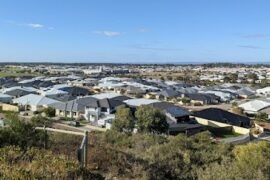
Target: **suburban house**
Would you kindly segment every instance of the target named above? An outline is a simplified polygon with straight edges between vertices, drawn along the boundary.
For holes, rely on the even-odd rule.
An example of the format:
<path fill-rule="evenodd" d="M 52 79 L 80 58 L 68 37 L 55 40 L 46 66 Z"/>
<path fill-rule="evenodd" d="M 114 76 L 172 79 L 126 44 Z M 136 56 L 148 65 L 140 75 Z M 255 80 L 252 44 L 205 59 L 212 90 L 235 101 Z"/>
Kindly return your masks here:
<path fill-rule="evenodd" d="M 220 102 L 220 98 L 217 96 L 213 94 L 200 93 L 196 93 L 194 94 L 185 94 L 185 97 L 189 98 L 191 101 L 191 103 L 196 104 L 204 105 L 205 104 L 216 104 Z"/>
<path fill-rule="evenodd" d="M 122 100 L 132 99 L 126 96 L 124 96 L 120 94 L 112 92 L 109 93 L 102 93 L 91 95 L 91 97 L 93 97 L 97 99 L 106 99 L 104 98 L 113 99 L 121 100 L 124 101 Z"/>
<path fill-rule="evenodd" d="M 157 94 L 157 99 L 162 100 L 169 101 L 179 97 L 181 97 L 182 94 L 179 92 L 172 89 L 166 89 L 162 91 Z"/>
<path fill-rule="evenodd" d="M 76 80 L 68 82 L 68 85 L 75 86 L 84 87 L 89 86 L 87 87 L 92 86 L 93 86 L 97 85 L 98 81 L 97 79 L 93 79 L 87 78 L 89 79 L 84 79 Z"/>
<path fill-rule="evenodd" d="M 15 103 L 19 105 L 20 107 L 26 109 L 24 110 L 39 111 L 45 108 L 54 103 L 58 103 L 59 102 L 55 100 L 47 97 L 35 94 L 29 94 L 15 99 L 13 99 L 13 103 Z"/>
<path fill-rule="evenodd" d="M 251 97 L 255 95 L 255 94 L 251 89 L 247 88 L 242 88 L 238 90 L 237 93 L 238 94 L 240 98 L 242 98 L 246 99 Z"/>
<path fill-rule="evenodd" d="M 232 125 L 241 127 L 250 128 L 251 126 L 251 120 L 247 117 L 232 113 L 221 109 L 215 108 L 209 108 L 207 109 L 206 109 L 199 111 L 193 113 L 193 116 L 198 119 L 199 118 L 218 122 Z"/>
<path fill-rule="evenodd" d="M 195 87 L 179 87 L 175 88 L 175 89 L 182 94 L 193 94 L 198 93 L 199 88 Z"/>
<path fill-rule="evenodd" d="M 1 90 L 2 93 L 12 96 L 14 98 L 16 98 L 24 96 L 30 94 L 37 94 L 37 89 L 30 87 L 24 87 L 16 86 L 14 87 L 6 88 Z"/>
<path fill-rule="evenodd" d="M 270 101 L 257 99 L 256 100 L 252 100 L 245 103 L 239 105 L 239 107 L 243 109 L 246 114 L 253 115 L 257 114 L 257 113 L 263 109 L 270 107 Z"/>
<path fill-rule="evenodd" d="M 103 118 L 105 118 L 111 114 L 114 114 L 116 111 L 117 107 L 124 105 L 126 104 L 121 101 L 115 100 L 114 100 L 106 98 L 104 99 L 98 99 L 95 103 L 89 104 L 85 107 L 85 112 L 84 116 L 86 120 L 88 120 L 92 122 L 94 122 Z"/>
<path fill-rule="evenodd" d="M 51 87 L 55 85 L 57 83 L 50 81 L 41 81 L 41 82 L 33 86 L 36 88 L 41 88 L 39 89 Z"/>
<path fill-rule="evenodd" d="M 153 103 L 160 102 L 159 100 L 153 99 L 136 98 L 135 98 L 134 99 L 130 99 L 123 101 L 125 103 L 132 108 L 135 108 L 142 105 L 148 105 Z"/>
<path fill-rule="evenodd" d="M 232 113 L 221 109 L 215 108 L 210 108 L 195 112 L 193 114 L 194 119 L 200 124 L 205 126 L 210 132 L 218 136 L 222 134 L 233 133 L 241 134 L 246 136 L 248 136 L 243 138 L 247 139 L 246 138 L 250 139 L 251 120 L 247 117 Z"/>
<path fill-rule="evenodd" d="M 167 120 L 173 123 L 178 123 L 182 122 L 189 121 L 189 118 L 190 112 L 183 108 L 179 106 L 177 106 L 171 103 L 163 102 L 155 102 L 148 105 L 154 108 L 158 109 L 165 113 L 167 117 Z"/>
<path fill-rule="evenodd" d="M 186 135 L 190 135 L 195 134 L 204 130 L 204 127 L 196 122 L 197 121 L 194 121 L 189 118 L 190 114 L 190 112 L 183 108 L 179 106 L 177 106 L 171 103 L 163 102 L 156 102 L 148 105 L 149 106 L 156 108 L 162 111 L 166 116 L 167 121 L 169 125 L 169 134 L 174 135 L 181 133 L 185 133 Z"/>
<path fill-rule="evenodd" d="M 200 93 L 214 94 L 215 95 L 221 98 L 219 99 L 224 102 L 229 101 L 235 98 L 235 97 L 234 93 L 230 92 L 231 91 L 221 90 L 208 90 L 204 91 L 200 91 Z"/>
<path fill-rule="evenodd" d="M 139 87 L 133 86 L 127 86 L 126 89 L 125 94 L 130 96 L 137 97 L 141 97 L 147 92 Z"/>
<path fill-rule="evenodd" d="M 260 96 L 269 96 L 270 94 L 270 87 L 264 87 L 266 88 L 258 89 L 256 90 L 256 94 Z"/>
<path fill-rule="evenodd" d="M 59 90 L 63 90 L 61 91 L 69 92 L 67 93 L 73 96 L 85 96 L 90 95 L 90 91 L 87 89 L 82 87 L 72 86 L 66 86 L 68 87 L 64 87 L 57 89 Z"/>
<path fill-rule="evenodd" d="M 49 89 L 41 92 L 40 94 L 43 96 L 50 97 L 50 98 L 59 97 L 66 95 L 68 95 L 68 92 L 62 90 L 51 88 L 53 89 Z"/>
<path fill-rule="evenodd" d="M 106 99 L 99 99 L 89 96 L 88 97 L 84 97 L 80 98 L 64 103 L 65 102 L 60 102 L 52 104 L 50 106 L 56 109 L 56 115 L 63 117 L 76 118 L 74 119 L 80 118 L 85 119 L 89 121 L 94 122 L 107 115 L 114 114 L 118 106 L 125 105 L 122 101 L 105 98 Z"/>
<path fill-rule="evenodd" d="M 0 93 L 0 102 L 3 103 L 10 103 L 11 102 L 13 97 L 7 94 Z"/>
<path fill-rule="evenodd" d="M 83 118 L 83 117 L 85 113 L 85 109 L 87 105 L 96 103 L 97 99 L 92 97 L 85 97 L 76 99 L 66 102 L 60 102 L 54 103 L 50 105 L 51 107 L 55 108 L 56 112 L 56 116 L 63 117 L 75 118 L 75 119 L 79 118 Z"/>
<path fill-rule="evenodd" d="M 77 97 L 67 94 L 63 94 L 65 95 L 57 96 L 51 96 L 50 98 L 54 99 L 61 102 L 67 102 L 73 100 L 75 100 Z"/>

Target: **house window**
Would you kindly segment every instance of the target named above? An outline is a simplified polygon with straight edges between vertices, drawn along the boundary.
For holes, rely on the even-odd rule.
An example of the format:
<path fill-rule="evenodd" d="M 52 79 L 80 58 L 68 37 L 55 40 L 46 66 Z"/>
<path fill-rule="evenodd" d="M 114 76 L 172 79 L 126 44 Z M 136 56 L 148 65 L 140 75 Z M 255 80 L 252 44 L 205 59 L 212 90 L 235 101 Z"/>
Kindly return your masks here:
<path fill-rule="evenodd" d="M 107 108 L 103 107 L 101 108 L 101 112 L 107 112 Z"/>

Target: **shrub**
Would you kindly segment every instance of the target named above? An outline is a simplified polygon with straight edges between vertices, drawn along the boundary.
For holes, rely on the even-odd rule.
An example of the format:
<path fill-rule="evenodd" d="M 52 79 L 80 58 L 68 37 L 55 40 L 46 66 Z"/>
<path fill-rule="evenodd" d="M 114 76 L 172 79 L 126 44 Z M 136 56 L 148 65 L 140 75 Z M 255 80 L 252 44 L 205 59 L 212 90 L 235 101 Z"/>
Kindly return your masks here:
<path fill-rule="evenodd" d="M 47 117 L 55 117 L 55 109 L 51 107 L 46 107 L 48 108 L 45 108 L 43 112 L 45 113 Z"/>

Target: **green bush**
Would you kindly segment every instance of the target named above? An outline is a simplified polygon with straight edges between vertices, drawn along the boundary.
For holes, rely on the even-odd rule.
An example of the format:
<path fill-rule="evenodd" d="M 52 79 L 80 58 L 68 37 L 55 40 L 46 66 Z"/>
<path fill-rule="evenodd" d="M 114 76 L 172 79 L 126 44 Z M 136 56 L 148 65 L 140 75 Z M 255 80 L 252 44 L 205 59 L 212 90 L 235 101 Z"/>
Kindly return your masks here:
<path fill-rule="evenodd" d="M 46 115 L 48 117 L 55 117 L 55 109 L 51 107 L 48 107 L 43 110 L 43 111 Z"/>
<path fill-rule="evenodd" d="M 1 147 L 7 145 L 15 145 L 20 147 L 24 149 L 26 149 L 29 147 L 36 146 L 40 146 L 43 144 L 44 136 L 43 132 L 35 130 L 35 128 L 33 124 L 27 123 L 19 119 L 17 114 L 15 113 L 8 113 L 5 117 L 5 118 L 7 126 L 8 127 L 0 128 L 0 145 Z"/>
<path fill-rule="evenodd" d="M 97 175 L 91 174 L 88 170 L 84 170 L 80 169 L 78 162 L 71 160 L 66 157 L 62 155 L 55 155 L 50 151 L 42 150 L 34 148 L 30 148 L 25 151 L 17 147 L 12 146 L 8 146 L 4 148 L 0 148 L 0 171 L 1 179 L 62 179 L 78 179 L 82 178 L 93 179 L 91 178 L 97 179 L 101 179 L 101 177 Z"/>
<path fill-rule="evenodd" d="M 154 133 L 159 133 L 157 134 L 163 133 L 167 133 L 169 126 L 167 122 L 165 114 L 160 111 L 160 110 L 153 108 L 149 106 L 140 106 L 139 108 L 138 106 L 136 113 L 135 111 L 135 116 L 137 120 L 137 125 L 136 123 L 139 132 Z"/>

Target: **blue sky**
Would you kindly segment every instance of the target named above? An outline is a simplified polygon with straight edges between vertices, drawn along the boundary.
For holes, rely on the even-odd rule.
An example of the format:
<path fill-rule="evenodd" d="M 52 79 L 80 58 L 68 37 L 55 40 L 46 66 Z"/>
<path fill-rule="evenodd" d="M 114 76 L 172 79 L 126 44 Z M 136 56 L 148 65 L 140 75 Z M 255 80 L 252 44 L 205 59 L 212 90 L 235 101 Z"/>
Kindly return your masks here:
<path fill-rule="evenodd" d="M 264 0 L 137 0 L 46 0 L 42 1 L 32 0 L 0 0 L 0 61 L 15 61 L 20 62 L 24 61 L 49 62 L 101 62 L 154 63 L 209 62 L 270 62 L 270 0 Z"/>

